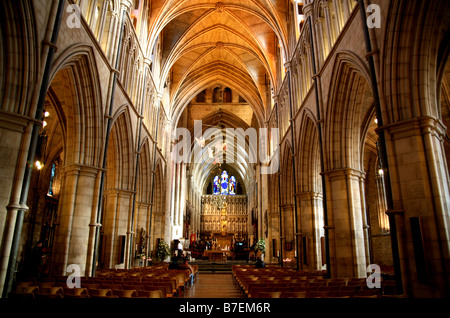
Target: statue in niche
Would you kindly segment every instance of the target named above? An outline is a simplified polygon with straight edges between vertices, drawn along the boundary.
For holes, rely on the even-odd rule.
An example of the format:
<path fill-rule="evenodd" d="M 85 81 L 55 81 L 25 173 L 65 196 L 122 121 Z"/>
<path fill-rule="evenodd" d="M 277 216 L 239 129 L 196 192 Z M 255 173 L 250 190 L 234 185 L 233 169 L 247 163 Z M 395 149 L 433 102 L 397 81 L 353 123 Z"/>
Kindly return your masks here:
<path fill-rule="evenodd" d="M 138 248 L 137 253 L 138 254 L 145 254 L 146 250 L 146 232 L 142 227 L 139 232 Z"/>

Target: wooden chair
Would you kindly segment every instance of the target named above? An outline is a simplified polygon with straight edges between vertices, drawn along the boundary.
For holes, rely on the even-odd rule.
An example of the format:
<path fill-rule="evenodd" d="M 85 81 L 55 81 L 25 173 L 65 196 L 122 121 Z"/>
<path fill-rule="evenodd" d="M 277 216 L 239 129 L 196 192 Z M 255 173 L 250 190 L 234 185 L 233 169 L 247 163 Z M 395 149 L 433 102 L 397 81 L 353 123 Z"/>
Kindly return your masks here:
<path fill-rule="evenodd" d="M 83 284 L 82 282 L 81 287 L 89 289 L 99 289 L 99 284 Z"/>
<path fill-rule="evenodd" d="M 170 298 L 174 296 L 174 294 L 171 285 L 169 286 L 168 284 L 164 283 L 154 283 L 150 285 L 144 285 L 144 288 L 141 290 L 146 290 L 151 291 L 157 289 L 162 290 L 163 292 L 163 296 Z"/>
<path fill-rule="evenodd" d="M 339 286 L 322 286 L 318 288 L 319 293 L 320 292 L 324 291 L 325 293 L 325 291 L 331 293 L 332 293 L 339 290 Z"/>
<path fill-rule="evenodd" d="M 122 284 L 116 284 L 106 283 L 102 283 L 104 284 L 100 284 L 100 288 L 103 289 L 119 290 L 122 289 Z"/>
<path fill-rule="evenodd" d="M 310 282 L 309 285 L 311 287 L 322 287 L 326 286 L 326 282 L 325 281 L 321 282 L 315 281 L 317 282 Z"/>
<path fill-rule="evenodd" d="M 116 295 L 119 298 L 132 298 L 137 296 L 137 294 L 136 290 L 112 290 L 112 295 Z"/>
<path fill-rule="evenodd" d="M 63 293 L 64 297 L 69 296 L 84 296 L 82 295 L 88 296 L 88 289 L 86 288 L 70 288 L 66 287 L 64 288 L 63 289 Z"/>
<path fill-rule="evenodd" d="M 73 295 L 75 294 L 68 294 L 66 295 L 67 294 L 63 295 L 63 298 L 72 299 L 82 299 L 89 298 L 91 297 L 87 294 Z"/>
<path fill-rule="evenodd" d="M 39 287 L 37 286 L 21 286 L 19 285 L 18 287 L 17 285 L 14 293 L 10 293 L 9 297 L 12 298 L 35 298 L 35 296 L 39 291 Z"/>
<path fill-rule="evenodd" d="M 281 296 L 281 292 L 279 291 L 276 291 L 272 292 L 262 292 L 258 293 L 257 298 L 280 298 Z"/>
<path fill-rule="evenodd" d="M 287 291 L 282 293 L 280 298 L 306 298 L 307 296 L 307 292 L 305 291 L 299 292 L 291 291 Z"/>
<path fill-rule="evenodd" d="M 111 289 L 88 289 L 88 293 L 91 298 L 100 297 L 112 296 L 112 292 Z"/>
<path fill-rule="evenodd" d="M 339 290 L 332 292 L 330 296 L 337 297 L 335 298 L 350 297 L 348 298 L 354 297 L 354 296 L 356 293 L 356 291 L 351 291 L 353 290 L 346 291 Z"/>
<path fill-rule="evenodd" d="M 165 298 L 161 289 L 156 289 L 154 290 L 139 290 L 138 293 L 138 297 L 155 298 Z"/>
<path fill-rule="evenodd" d="M 61 287 L 40 287 L 39 290 L 38 294 L 63 294 L 63 288 Z"/>
<path fill-rule="evenodd" d="M 251 298 L 262 298 L 259 295 L 262 293 L 266 292 L 270 292 L 274 291 L 273 288 L 269 287 L 256 287 L 252 289 L 251 294 L 250 293 L 248 297 Z"/>
<path fill-rule="evenodd" d="M 348 279 L 347 286 L 351 285 L 351 286 L 355 285 L 364 286 L 368 283 L 366 283 L 366 278 L 351 278 L 349 281 Z"/>
<path fill-rule="evenodd" d="M 42 288 L 46 288 L 55 287 L 55 282 L 40 282 L 36 285 L 41 289 Z"/>
<path fill-rule="evenodd" d="M 345 281 L 339 282 L 337 282 L 329 281 L 326 286 L 329 287 L 335 287 L 339 288 L 345 286 L 346 286 L 346 282 Z"/>
<path fill-rule="evenodd" d="M 133 289 L 137 291 L 139 290 L 143 290 L 144 286 L 139 283 L 132 284 L 130 283 L 126 283 L 128 284 L 123 284 L 122 287 L 123 290 L 133 290 Z"/>
<path fill-rule="evenodd" d="M 326 297 L 330 295 L 330 292 L 326 291 L 312 291 L 308 292 L 308 298 L 322 298 Z"/>

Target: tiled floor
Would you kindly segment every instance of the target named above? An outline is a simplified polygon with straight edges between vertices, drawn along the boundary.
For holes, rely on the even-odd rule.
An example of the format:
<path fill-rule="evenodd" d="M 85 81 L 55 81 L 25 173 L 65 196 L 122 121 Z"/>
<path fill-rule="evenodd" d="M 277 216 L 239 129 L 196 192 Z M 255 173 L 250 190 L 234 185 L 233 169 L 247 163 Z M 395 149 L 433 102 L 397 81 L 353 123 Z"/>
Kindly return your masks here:
<path fill-rule="evenodd" d="M 182 297 L 189 298 L 243 298 L 238 286 L 234 284 L 232 274 L 228 273 L 224 274 L 199 273 L 195 281 L 194 285 L 187 288 L 184 293 Z"/>

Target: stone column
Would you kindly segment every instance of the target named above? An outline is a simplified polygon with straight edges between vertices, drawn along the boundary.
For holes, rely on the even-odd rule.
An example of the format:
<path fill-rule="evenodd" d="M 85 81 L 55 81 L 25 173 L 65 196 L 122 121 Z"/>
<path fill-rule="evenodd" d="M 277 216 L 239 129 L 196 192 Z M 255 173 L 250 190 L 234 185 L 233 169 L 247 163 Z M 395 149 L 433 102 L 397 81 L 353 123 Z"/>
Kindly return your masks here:
<path fill-rule="evenodd" d="M 328 0 L 321 0 L 321 5 L 324 11 L 325 18 L 324 25 L 325 23 L 324 29 L 326 29 L 329 49 L 331 50 L 332 47 L 336 38 L 336 35 L 335 35 L 330 12 L 330 4 Z"/>
<path fill-rule="evenodd" d="M 324 236 L 324 232 L 323 227 L 324 225 L 322 209 L 322 196 L 320 193 L 312 192 L 303 192 L 298 194 L 299 206 L 300 208 L 301 238 L 307 237 L 307 264 L 302 265 L 304 269 L 319 270 L 322 268 L 321 241 L 321 237 Z M 302 261 L 304 261 L 303 256 L 302 254 Z M 302 240 L 299 244 L 303 244 Z M 303 253 L 303 246 L 302 251 Z"/>
<path fill-rule="evenodd" d="M 94 252 L 95 246 L 95 237 L 97 228 L 101 229 L 101 223 L 97 223 L 97 214 L 99 213 L 98 209 L 99 195 L 100 189 L 101 171 L 99 168 L 99 172 L 96 176 L 95 186 L 93 190 L 93 204 L 91 216 L 91 222 L 89 225 L 90 228 L 89 233 L 88 253 L 86 267 L 86 275 L 91 276 L 92 272 Z M 98 268 L 98 263 L 95 267 Z M 97 257 L 98 260 L 98 254 Z"/>
<path fill-rule="evenodd" d="M 0 264 L 0 293 L 2 293 L 6 275 L 16 221 L 17 212 L 20 208 L 25 210 L 28 208 L 19 204 L 22 187 L 24 171 L 26 166 L 28 151 L 33 125 L 26 122 L 24 118 L 17 117 L 12 114 L 4 112 L 0 117 L 0 144 L 2 145 L 0 159 L 0 180 L 2 180 L 2 191 L 0 195 L 0 237 L 2 238 L 0 246 L 1 259 Z"/>
<path fill-rule="evenodd" d="M 103 238 L 106 240 L 104 254 L 104 264 L 106 268 L 113 268 L 116 262 L 113 262 L 113 258 L 116 259 L 114 251 L 116 248 L 117 234 L 115 230 L 116 226 L 116 215 L 119 196 L 119 191 L 112 189 L 105 190 L 103 206 L 104 204 L 103 221 L 103 229 L 105 237 Z"/>
<path fill-rule="evenodd" d="M 80 265 L 81 275 L 85 275 L 85 271 L 87 262 L 87 248 L 89 241 L 91 214 L 96 201 L 92 189 L 94 189 L 99 168 L 74 164 L 64 167 L 64 183 L 62 187 L 61 197 L 61 201 L 58 208 L 59 226 L 55 239 L 53 255 L 54 255 L 54 274 L 61 275 L 66 274 L 67 265 L 74 264 Z"/>
<path fill-rule="evenodd" d="M 347 168 L 325 172 L 327 179 L 327 192 L 329 216 L 331 277 L 343 278 L 352 277 L 366 277 L 366 256 L 362 213 L 361 200 L 360 177 L 362 173 L 357 170 Z"/>
<path fill-rule="evenodd" d="M 387 148 L 394 203 L 394 210 L 386 213 L 393 213 L 398 223 L 398 232 L 400 260 L 405 291 L 415 297 L 443 297 L 446 289 L 450 284 L 450 235 L 449 231 L 450 217 L 449 207 L 450 203 L 449 178 L 445 160 L 442 142 L 445 130 L 440 121 L 429 117 L 421 117 L 387 125 L 383 127 L 387 133 Z M 412 221 L 419 221 L 420 227 L 418 232 L 413 232 Z"/>

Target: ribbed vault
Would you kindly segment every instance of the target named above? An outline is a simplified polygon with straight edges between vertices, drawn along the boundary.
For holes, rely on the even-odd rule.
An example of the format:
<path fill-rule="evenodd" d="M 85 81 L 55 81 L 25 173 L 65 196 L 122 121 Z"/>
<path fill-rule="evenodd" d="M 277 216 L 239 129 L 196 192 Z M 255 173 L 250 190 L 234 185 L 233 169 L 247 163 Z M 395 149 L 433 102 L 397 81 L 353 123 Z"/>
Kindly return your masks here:
<path fill-rule="evenodd" d="M 160 87 L 161 92 L 165 87 L 170 87 L 169 93 L 171 108 L 170 112 L 176 119 L 192 97 L 212 83 L 219 83 L 231 87 L 245 97 L 255 112 L 260 123 L 264 122 L 266 104 L 270 104 L 268 91 L 280 81 L 276 74 L 277 65 L 280 61 L 279 50 L 284 57 L 288 54 L 286 42 L 287 30 L 286 18 L 288 1 L 262 0 L 245 1 L 233 0 L 224 3 L 216 0 L 208 1 L 179 0 L 175 1 L 153 1 L 149 24 L 151 26 L 148 51 L 152 51 L 157 40 L 162 37 L 161 57 L 162 55 Z"/>

